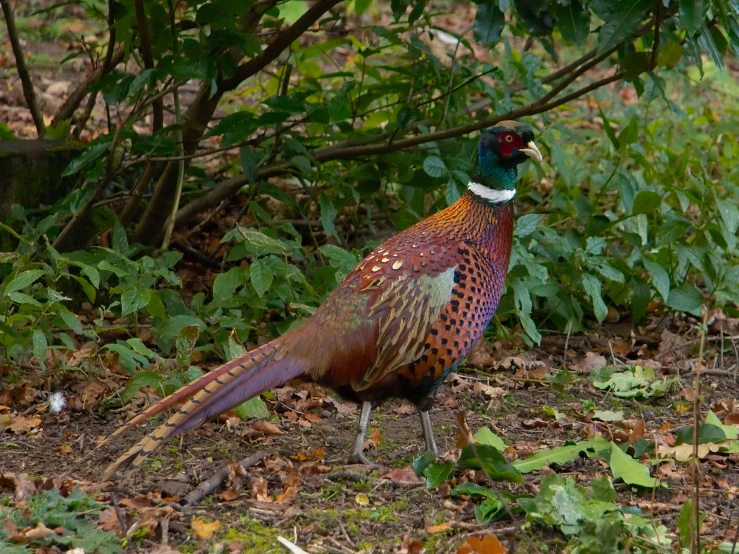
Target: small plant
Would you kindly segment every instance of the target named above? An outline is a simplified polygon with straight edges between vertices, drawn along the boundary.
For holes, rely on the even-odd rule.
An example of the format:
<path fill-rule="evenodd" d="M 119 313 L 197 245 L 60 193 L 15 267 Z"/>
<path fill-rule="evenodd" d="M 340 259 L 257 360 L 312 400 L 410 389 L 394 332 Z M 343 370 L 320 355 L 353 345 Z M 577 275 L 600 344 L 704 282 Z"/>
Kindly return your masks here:
<path fill-rule="evenodd" d="M 4 554 L 26 554 L 34 552 L 36 548 L 56 546 L 67 549 L 79 548 L 89 553 L 106 554 L 115 554 L 121 551 L 120 541 L 115 534 L 97 529 L 91 517 L 100 514 L 107 506 L 92 499 L 82 492 L 75 490 L 64 497 L 56 487 L 49 490 L 38 491 L 23 501 L 8 505 L 0 497 L 0 551 Z"/>

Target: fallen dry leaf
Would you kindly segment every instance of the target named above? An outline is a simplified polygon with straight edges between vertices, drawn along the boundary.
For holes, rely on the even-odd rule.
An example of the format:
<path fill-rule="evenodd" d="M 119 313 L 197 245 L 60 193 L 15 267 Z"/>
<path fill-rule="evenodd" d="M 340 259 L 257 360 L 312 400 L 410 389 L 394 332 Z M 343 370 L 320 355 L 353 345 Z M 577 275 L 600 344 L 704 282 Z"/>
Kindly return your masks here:
<path fill-rule="evenodd" d="M 278 426 L 273 423 L 266 420 L 259 420 L 254 422 L 251 426 L 252 429 L 263 434 L 267 436 L 274 435 L 282 435 L 283 433 Z"/>
<path fill-rule="evenodd" d="M 22 415 L 16 415 L 12 417 L 12 421 L 8 428 L 12 432 L 15 434 L 25 434 L 35 430 L 41 426 L 41 418 L 37 416 L 26 417 Z"/>
<path fill-rule="evenodd" d="M 191 522 L 191 526 L 196 535 L 200 538 L 205 539 L 211 539 L 220 528 L 222 524 L 218 521 L 215 521 L 208 523 L 198 518 L 193 518 Z"/>
<path fill-rule="evenodd" d="M 408 466 L 401 469 L 393 469 L 380 476 L 380 479 L 387 479 L 396 482 L 421 482 L 425 480 L 418 477 L 412 469 Z"/>
<path fill-rule="evenodd" d="M 574 371 L 582 373 L 591 373 L 595 369 L 599 369 L 607 364 L 605 357 L 594 352 L 587 352 L 585 358 L 573 366 Z"/>
<path fill-rule="evenodd" d="M 445 532 L 452 529 L 451 525 L 446 522 L 441 524 L 429 526 L 426 527 L 427 532 L 432 533 L 436 533 Z"/>
<path fill-rule="evenodd" d="M 492 534 L 488 534 L 481 538 L 477 537 L 471 537 L 458 549 L 457 554 L 504 554 L 508 552 L 508 549 L 501 544 L 496 535 Z"/>

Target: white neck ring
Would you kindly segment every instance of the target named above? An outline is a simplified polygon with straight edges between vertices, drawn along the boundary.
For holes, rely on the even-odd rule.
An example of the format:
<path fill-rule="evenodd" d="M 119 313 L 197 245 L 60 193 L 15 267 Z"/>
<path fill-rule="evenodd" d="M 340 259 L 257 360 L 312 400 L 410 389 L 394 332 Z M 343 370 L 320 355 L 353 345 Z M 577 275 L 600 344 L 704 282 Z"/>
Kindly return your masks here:
<path fill-rule="evenodd" d="M 513 199 L 516 193 L 515 189 L 511 190 L 505 189 L 492 189 L 474 181 L 470 181 L 467 189 L 477 196 L 491 203 L 504 203 Z"/>

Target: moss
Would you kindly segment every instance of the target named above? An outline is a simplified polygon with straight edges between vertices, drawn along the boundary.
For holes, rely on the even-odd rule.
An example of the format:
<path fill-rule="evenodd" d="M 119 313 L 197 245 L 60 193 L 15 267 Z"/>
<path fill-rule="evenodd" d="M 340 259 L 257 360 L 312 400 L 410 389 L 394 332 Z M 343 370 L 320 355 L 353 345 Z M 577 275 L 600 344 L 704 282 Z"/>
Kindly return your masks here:
<path fill-rule="evenodd" d="M 223 540 L 231 542 L 238 542 L 244 547 L 243 554 L 261 554 L 280 546 L 276 539 L 280 534 L 278 530 L 262 525 L 260 522 L 243 517 L 241 520 L 242 527 L 229 529 L 223 536 Z"/>

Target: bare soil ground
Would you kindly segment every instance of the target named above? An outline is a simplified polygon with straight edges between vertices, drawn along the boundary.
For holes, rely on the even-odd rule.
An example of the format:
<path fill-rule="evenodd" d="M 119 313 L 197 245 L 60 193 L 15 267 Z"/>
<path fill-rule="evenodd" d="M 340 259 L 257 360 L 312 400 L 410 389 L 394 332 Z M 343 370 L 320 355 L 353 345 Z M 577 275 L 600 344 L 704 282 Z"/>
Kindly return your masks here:
<path fill-rule="evenodd" d="M 282 400 L 271 403 L 273 429 L 231 418 L 206 424 L 198 430 L 168 442 L 146 466 L 121 483 L 99 482 L 103 468 L 145 432 L 141 428 L 98 449 L 96 445 L 124 421 L 125 412 L 45 414 L 39 433 L 5 438 L 0 471 L 77 481 L 110 502 L 114 493 L 129 530 L 129 551 L 145 552 L 164 541 L 185 551 L 205 551 L 214 540 L 225 550 L 251 552 L 281 551 L 275 537 L 282 535 L 311 552 L 408 552 L 416 540 L 430 552 L 453 552 L 472 534 L 495 532 L 518 552 L 537 552 L 545 544 L 556 552 L 565 541 L 562 535 L 537 528 L 519 529 L 524 520 L 506 520 L 487 527 L 479 526 L 472 512 L 476 503 L 450 496 L 448 483 L 432 491 L 415 480 L 407 465 L 423 452 L 416 412 L 400 402 L 389 402 L 373 412 L 368 453 L 378 461 L 379 467 L 345 466 L 346 452 L 354 436 L 358 410 L 335 399 L 327 400 L 317 388 L 294 383 L 275 392 Z M 677 429 L 692 424 L 690 402 L 692 376 L 687 373 L 669 395 L 644 402 L 624 400 L 594 388 L 583 374 L 574 374 L 574 382 L 558 393 L 540 372 L 552 364 L 552 356 L 543 351 L 527 354 L 524 369 L 514 367 L 522 361 L 513 358 L 513 367 L 488 374 L 476 372 L 453 379 L 442 391 L 432 414 L 436 435 L 445 458 L 456 458 L 457 414 L 465 408 L 472 431 L 488 425 L 511 445 L 506 452 L 509 460 L 596 434 L 621 442 L 628 437 L 634 422 L 645 422 L 644 439 L 668 443 Z M 708 540 L 733 540 L 734 527 L 731 523 L 739 485 L 738 456 L 710 455 L 701 461 L 701 509 L 707 514 L 702 537 Z M 687 464 L 668 460 L 654 470 L 662 485 L 652 492 L 617 483 L 618 503 L 637 506 L 674 532 L 677 513 L 691 493 L 691 478 Z M 265 453 L 264 459 L 248 471 L 242 482 L 230 481 L 194 508 L 181 508 L 177 503 L 185 494 L 233 460 L 242 460 L 256 453 Z M 584 484 L 610 471 L 603 463 L 586 457 L 563 466 L 530 473 L 523 484 L 496 483 L 496 489 L 535 493 L 542 476 L 553 469 Z M 704 376 L 704 411 L 739 396 L 734 374 Z M 599 410 L 623 410 L 625 424 L 600 424 L 582 416 L 582 405 L 590 399 Z M 199 538 L 193 520 L 220 523 L 212 541 Z M 160 510 L 159 524 L 148 522 L 148 530 L 130 534 L 131 527 L 151 516 L 151 510 Z M 112 509 L 100 522 L 104 527 L 123 533 Z M 588 360 L 578 351 L 580 362 L 568 365 L 587 370 Z M 544 406 L 563 413 L 558 422 L 546 413 Z M 316 405 L 313 409 L 296 410 L 300 402 Z M 489 486 L 481 475 L 464 475 Z M 676 365 L 661 370 L 667 374 L 677 371 Z M 161 520 L 169 520 L 164 532 Z"/>

